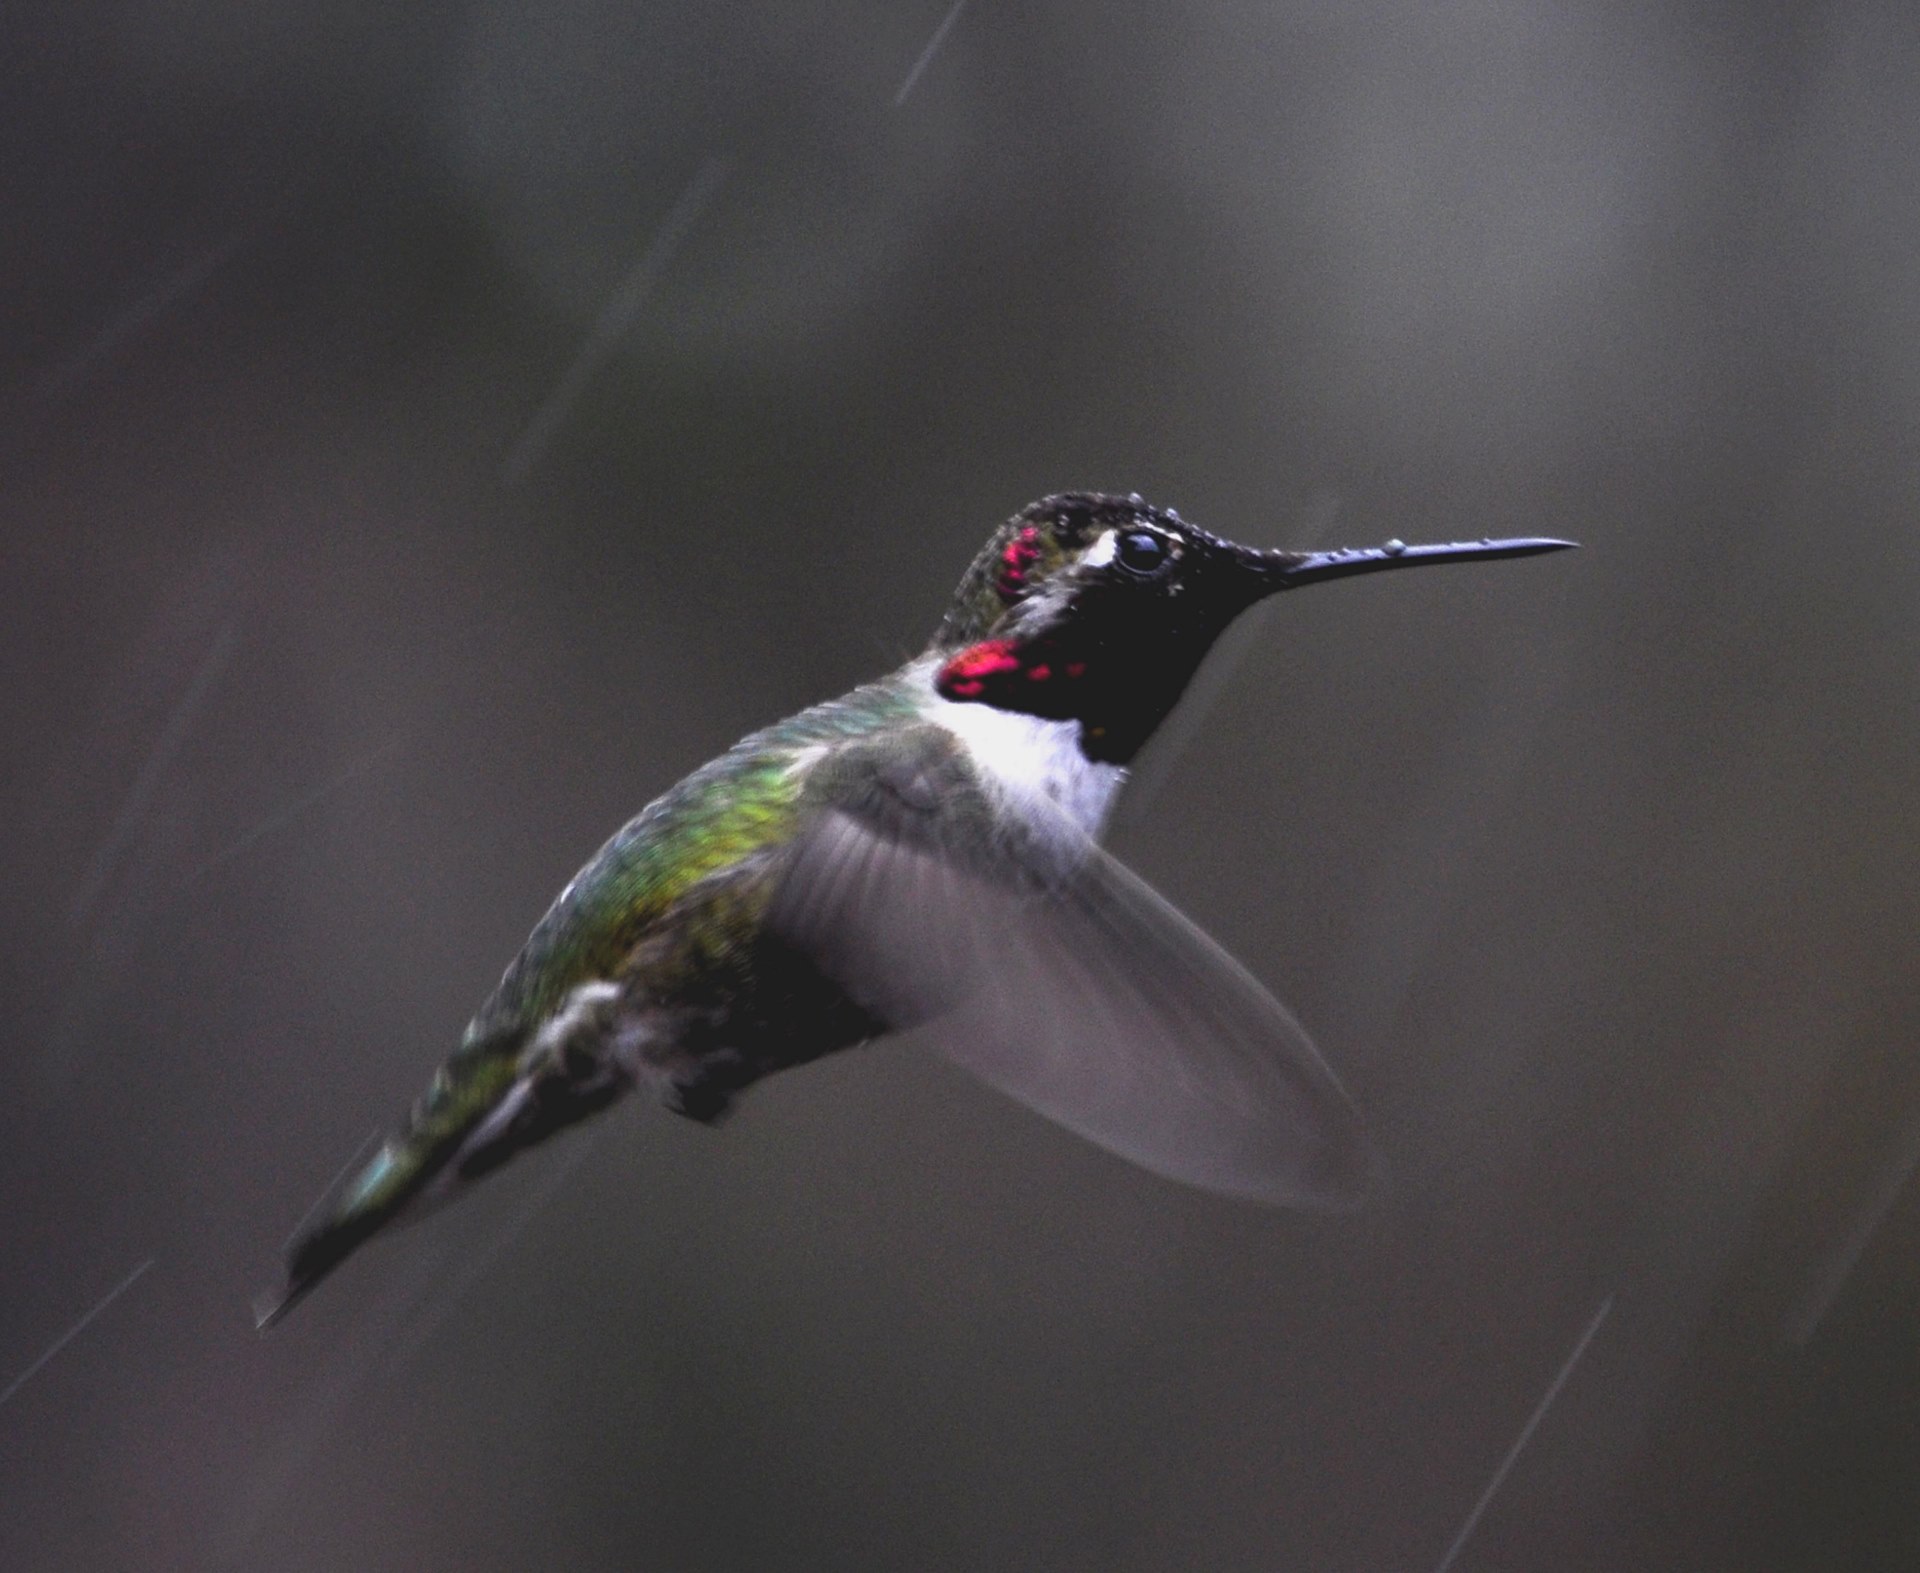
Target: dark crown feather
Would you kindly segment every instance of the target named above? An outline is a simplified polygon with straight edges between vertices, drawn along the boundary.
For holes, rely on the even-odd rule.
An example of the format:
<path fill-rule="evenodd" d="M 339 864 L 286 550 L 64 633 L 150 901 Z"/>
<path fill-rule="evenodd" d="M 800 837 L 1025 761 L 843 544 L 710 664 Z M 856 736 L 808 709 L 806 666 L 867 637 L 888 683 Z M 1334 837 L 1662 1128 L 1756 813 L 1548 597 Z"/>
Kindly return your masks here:
<path fill-rule="evenodd" d="M 1106 529 L 1142 519 L 1164 517 L 1137 496 L 1067 491 L 1028 504 L 998 529 L 972 562 L 959 584 L 932 645 L 935 650 L 954 651 L 990 637 L 1002 619 Z"/>

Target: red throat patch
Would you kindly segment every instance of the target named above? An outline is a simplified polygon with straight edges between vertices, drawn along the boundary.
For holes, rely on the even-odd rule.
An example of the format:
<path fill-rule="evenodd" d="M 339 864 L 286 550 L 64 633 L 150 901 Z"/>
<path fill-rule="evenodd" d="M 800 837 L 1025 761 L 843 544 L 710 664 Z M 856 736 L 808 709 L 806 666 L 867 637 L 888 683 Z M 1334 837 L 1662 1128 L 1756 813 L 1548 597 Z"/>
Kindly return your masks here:
<path fill-rule="evenodd" d="M 998 694 L 1006 694 L 1016 684 L 1031 691 L 1032 686 L 1074 681 L 1085 676 L 1088 664 L 1082 660 L 1062 661 L 1030 645 L 1024 649 L 1013 639 L 993 639 L 970 645 L 947 660 L 935 676 L 935 689 L 943 697 L 953 700 L 995 702 Z"/>
<path fill-rule="evenodd" d="M 963 700 L 980 698 L 984 694 L 988 680 L 1020 671 L 1021 663 L 1012 640 L 989 640 L 968 647 L 949 659 L 936 675 L 935 688 L 943 697 Z"/>

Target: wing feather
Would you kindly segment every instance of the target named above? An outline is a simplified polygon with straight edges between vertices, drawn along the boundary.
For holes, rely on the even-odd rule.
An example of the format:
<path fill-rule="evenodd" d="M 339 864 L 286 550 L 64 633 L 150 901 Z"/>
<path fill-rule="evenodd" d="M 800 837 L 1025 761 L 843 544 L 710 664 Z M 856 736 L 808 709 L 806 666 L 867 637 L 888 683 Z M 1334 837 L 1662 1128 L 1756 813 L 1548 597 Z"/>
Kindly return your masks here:
<path fill-rule="evenodd" d="M 819 818 L 797 843 L 768 915 L 775 934 L 801 949 L 860 1005 L 898 1029 L 916 1028 L 944 1054 L 982 1080 L 1078 1134 L 1151 1171 L 1207 1190 L 1287 1206 L 1340 1210 L 1359 1203 L 1372 1162 L 1354 1107 L 1300 1025 L 1243 966 L 1063 816 L 1015 842 L 985 838 L 979 791 L 946 761 L 874 764 L 865 784 Z"/>

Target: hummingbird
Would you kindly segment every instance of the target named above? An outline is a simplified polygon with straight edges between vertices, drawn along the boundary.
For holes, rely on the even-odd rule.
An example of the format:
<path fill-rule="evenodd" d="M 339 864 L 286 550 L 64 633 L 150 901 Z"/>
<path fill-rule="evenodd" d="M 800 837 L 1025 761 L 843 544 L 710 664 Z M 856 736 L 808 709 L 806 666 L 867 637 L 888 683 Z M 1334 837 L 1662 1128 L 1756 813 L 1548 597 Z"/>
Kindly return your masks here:
<path fill-rule="evenodd" d="M 1174 706 L 1217 637 L 1240 613 L 1277 592 L 1384 570 L 1550 553 L 1575 544 L 1545 537 L 1307 552 L 1250 548 L 1215 536 L 1135 496 L 1072 491 L 1033 502 L 996 530 L 965 573 L 928 648 L 890 675 L 754 733 L 656 799 L 610 838 L 558 896 L 403 1123 L 315 1209 L 287 1249 L 284 1282 L 259 1304 L 260 1326 L 272 1324 L 379 1230 L 442 1201 L 559 1131 L 643 1090 L 691 1120 L 712 1123 L 757 1079 L 872 1040 L 914 1030 L 984 1082 L 1135 1165 L 1202 1190 L 1280 1206 L 1342 1211 L 1359 1204 L 1373 1165 L 1356 1109 L 1304 1030 L 1252 974 L 1098 844 L 1132 760 Z"/>

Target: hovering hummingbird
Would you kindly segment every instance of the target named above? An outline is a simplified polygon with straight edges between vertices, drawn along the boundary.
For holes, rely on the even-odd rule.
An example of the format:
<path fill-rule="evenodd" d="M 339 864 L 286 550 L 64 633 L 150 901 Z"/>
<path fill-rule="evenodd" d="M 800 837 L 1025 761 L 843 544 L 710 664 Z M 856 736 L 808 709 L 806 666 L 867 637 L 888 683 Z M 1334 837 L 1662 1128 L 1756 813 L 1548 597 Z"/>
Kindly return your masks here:
<path fill-rule="evenodd" d="M 1068 492 L 1029 505 L 996 531 L 966 573 L 928 650 L 889 676 L 753 734 L 658 798 L 612 837 L 561 893 L 402 1125 L 289 1246 L 285 1282 L 260 1313 L 271 1324 L 386 1223 L 424 1208 L 631 1091 L 649 1089 L 680 1114 L 711 1123 L 756 1079 L 886 1035 L 919 1027 L 959 1065 L 1074 1132 L 1153 1172 L 1212 1192 L 1317 1210 L 1355 1206 L 1366 1185 L 1368 1153 L 1354 1108 L 1300 1026 L 1246 970 L 1097 844 L 1131 760 L 1170 711 L 1216 638 L 1238 614 L 1277 591 L 1386 569 L 1541 554 L 1574 543 L 1536 538 L 1305 553 L 1251 549 L 1216 537 L 1137 497 Z"/>

